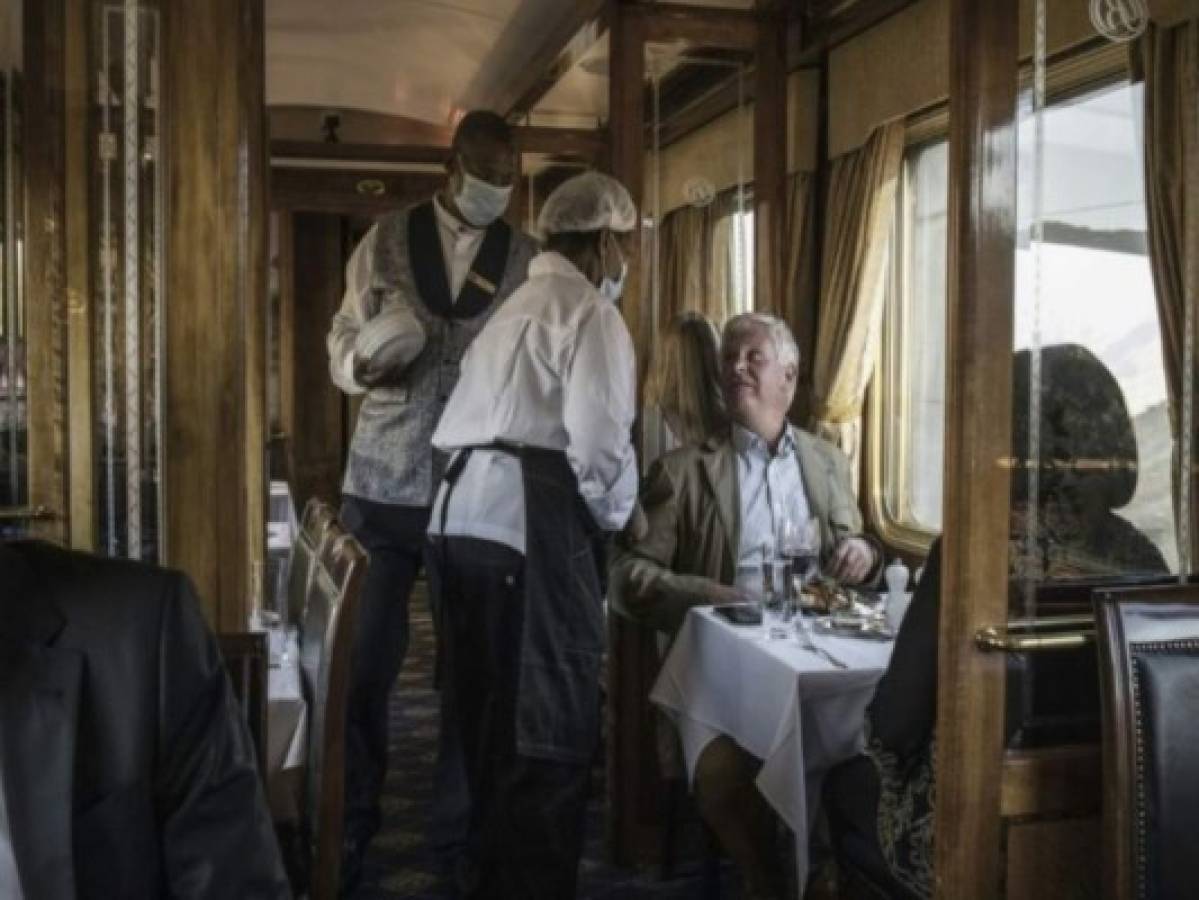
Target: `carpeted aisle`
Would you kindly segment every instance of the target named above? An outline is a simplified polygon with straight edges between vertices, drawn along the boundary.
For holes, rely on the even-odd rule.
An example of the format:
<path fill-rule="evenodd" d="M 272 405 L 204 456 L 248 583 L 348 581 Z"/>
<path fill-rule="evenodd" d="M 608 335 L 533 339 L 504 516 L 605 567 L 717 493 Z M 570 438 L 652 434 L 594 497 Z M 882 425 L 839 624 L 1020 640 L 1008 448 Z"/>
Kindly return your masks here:
<path fill-rule="evenodd" d="M 390 763 L 383 801 L 384 824 L 367 857 L 363 882 L 354 900 L 445 900 L 454 896 L 438 872 L 424 836 L 429 817 L 432 778 L 438 733 L 438 702 L 432 687 L 434 644 L 431 622 L 423 590 L 416 590 L 412 596 L 410 649 L 392 699 L 392 738 Z M 643 875 L 614 867 L 605 861 L 603 850 L 603 771 L 597 768 L 592 781 L 592 797 L 589 804 L 586 847 L 580 869 L 579 897 L 588 900 L 681 900 L 700 896 L 700 881 L 696 870 L 680 866 L 680 875 L 668 882 L 659 881 L 654 874 Z M 726 864 L 723 897 L 732 898 Z"/>

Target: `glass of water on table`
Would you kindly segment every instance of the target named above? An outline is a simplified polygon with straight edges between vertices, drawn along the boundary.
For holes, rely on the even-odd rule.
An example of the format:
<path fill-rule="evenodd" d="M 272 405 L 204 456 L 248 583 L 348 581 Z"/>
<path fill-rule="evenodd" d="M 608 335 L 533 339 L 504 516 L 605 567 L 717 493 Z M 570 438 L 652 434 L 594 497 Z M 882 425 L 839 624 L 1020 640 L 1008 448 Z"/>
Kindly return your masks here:
<path fill-rule="evenodd" d="M 786 562 L 785 588 L 791 614 L 788 621 L 794 620 L 796 627 L 803 628 L 805 624 L 802 615 L 801 594 L 805 586 L 819 574 L 819 558 L 820 536 L 818 520 L 811 517 L 781 513 L 776 515 L 778 555 Z"/>
<path fill-rule="evenodd" d="M 762 549 L 762 575 L 761 606 L 763 637 L 767 639 L 782 639 L 787 637 L 794 608 L 791 601 L 788 580 L 787 562 L 774 554 L 768 544 L 763 544 Z"/>

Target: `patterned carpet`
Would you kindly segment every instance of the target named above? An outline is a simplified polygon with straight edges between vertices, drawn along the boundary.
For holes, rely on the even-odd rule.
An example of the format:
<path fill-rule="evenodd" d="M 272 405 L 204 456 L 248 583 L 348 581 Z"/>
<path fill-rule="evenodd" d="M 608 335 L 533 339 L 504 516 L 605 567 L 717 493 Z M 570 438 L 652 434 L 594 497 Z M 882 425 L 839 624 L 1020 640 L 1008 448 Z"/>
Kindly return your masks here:
<path fill-rule="evenodd" d="M 441 900 L 455 896 L 436 868 L 424 835 L 429 816 L 438 727 L 438 702 L 432 684 L 434 645 L 432 626 L 423 592 L 418 589 L 412 597 L 410 649 L 391 701 L 391 757 L 383 801 L 384 823 L 367 856 L 363 882 L 354 900 Z M 592 777 L 592 794 L 588 808 L 586 847 L 580 869 L 579 897 L 588 900 L 683 900 L 700 896 L 700 881 L 696 867 L 679 866 L 676 877 L 665 883 L 654 873 L 643 874 L 617 868 L 605 861 L 603 843 L 603 771 L 598 767 Z M 725 864 L 723 898 L 732 898 L 731 873 Z"/>

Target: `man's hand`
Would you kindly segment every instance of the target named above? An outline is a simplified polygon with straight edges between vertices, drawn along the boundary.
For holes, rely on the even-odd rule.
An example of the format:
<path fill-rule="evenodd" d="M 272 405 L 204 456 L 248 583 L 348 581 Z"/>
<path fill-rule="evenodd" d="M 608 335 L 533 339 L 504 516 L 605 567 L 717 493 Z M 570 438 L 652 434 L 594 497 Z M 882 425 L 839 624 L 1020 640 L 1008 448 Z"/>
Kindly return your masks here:
<path fill-rule="evenodd" d="M 378 371 L 371 367 L 368 360 L 363 359 L 360 355 L 354 354 L 353 369 L 354 380 L 359 384 L 369 389 L 381 387 L 397 387 L 402 385 L 402 370 L 396 369 Z"/>
<path fill-rule="evenodd" d="M 734 586 L 726 585 L 714 581 L 709 587 L 706 593 L 709 600 L 715 604 L 744 603 L 750 599 L 743 590 Z"/>
<path fill-rule="evenodd" d="M 873 546 L 866 540 L 856 537 L 851 537 L 843 540 L 836 546 L 827 567 L 827 573 L 837 580 L 853 584 L 861 583 L 869 575 L 875 564 L 875 552 Z"/>

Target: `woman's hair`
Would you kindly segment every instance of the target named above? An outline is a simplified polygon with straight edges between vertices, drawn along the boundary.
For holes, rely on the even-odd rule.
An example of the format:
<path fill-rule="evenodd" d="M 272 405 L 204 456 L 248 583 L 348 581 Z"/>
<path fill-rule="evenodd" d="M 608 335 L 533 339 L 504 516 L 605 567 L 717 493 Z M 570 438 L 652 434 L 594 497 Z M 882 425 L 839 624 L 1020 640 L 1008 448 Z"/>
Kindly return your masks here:
<path fill-rule="evenodd" d="M 699 443 L 723 429 L 727 423 L 719 382 L 719 333 L 711 321 L 698 312 L 682 312 L 674 318 L 663 333 L 651 363 L 644 389 L 644 402 L 658 406 L 679 443 Z"/>

